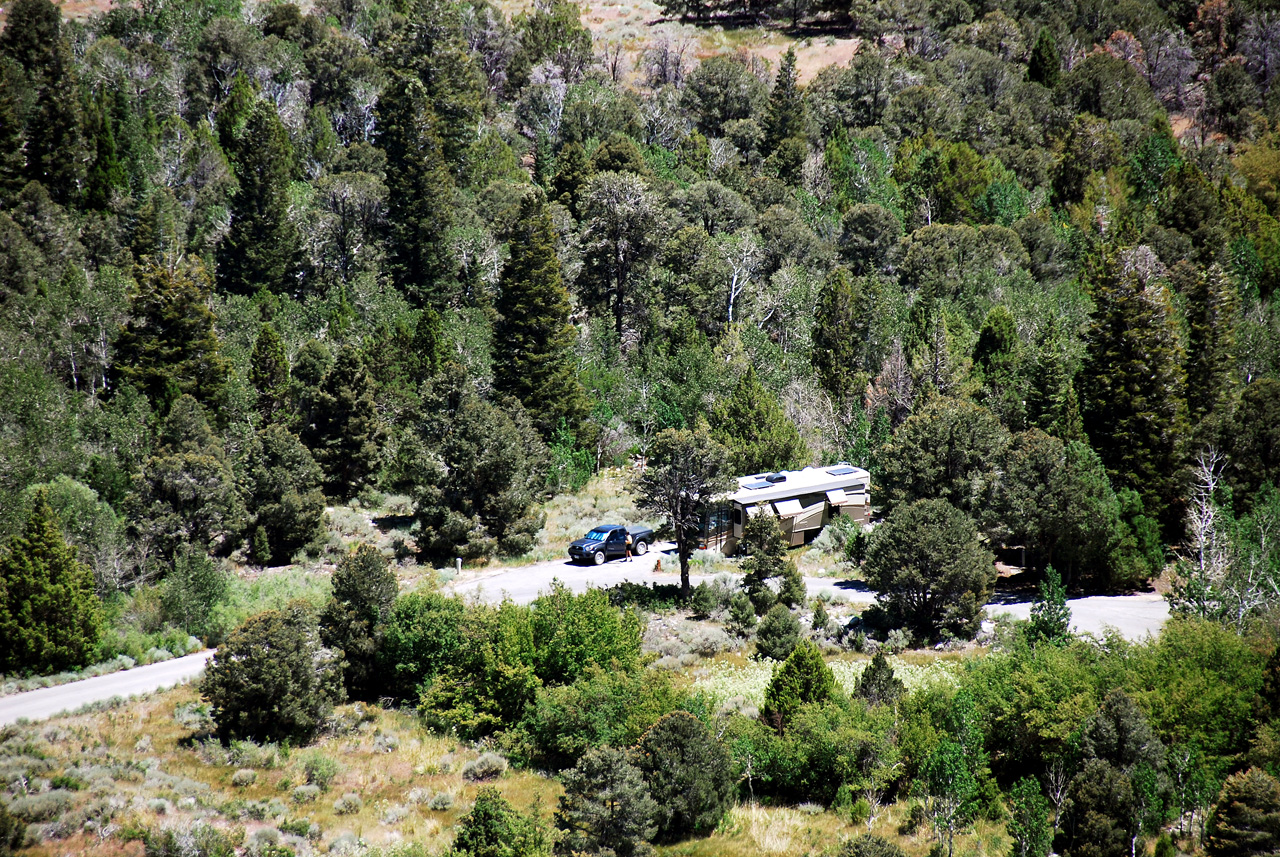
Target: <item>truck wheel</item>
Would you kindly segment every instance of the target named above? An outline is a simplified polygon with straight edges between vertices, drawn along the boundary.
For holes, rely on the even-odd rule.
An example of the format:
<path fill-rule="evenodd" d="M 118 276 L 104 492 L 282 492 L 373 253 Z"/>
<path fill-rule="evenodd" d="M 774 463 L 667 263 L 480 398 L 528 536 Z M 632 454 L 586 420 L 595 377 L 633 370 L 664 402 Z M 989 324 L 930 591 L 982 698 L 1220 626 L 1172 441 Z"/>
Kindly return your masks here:
<path fill-rule="evenodd" d="M 648 544 L 644 541 L 637 541 L 634 547 L 634 552 L 636 556 L 644 556 L 648 550 Z"/>
<path fill-rule="evenodd" d="M 597 550 L 593 557 L 595 565 L 601 565 L 605 563 L 606 559 L 606 553 L 602 550 Z"/>

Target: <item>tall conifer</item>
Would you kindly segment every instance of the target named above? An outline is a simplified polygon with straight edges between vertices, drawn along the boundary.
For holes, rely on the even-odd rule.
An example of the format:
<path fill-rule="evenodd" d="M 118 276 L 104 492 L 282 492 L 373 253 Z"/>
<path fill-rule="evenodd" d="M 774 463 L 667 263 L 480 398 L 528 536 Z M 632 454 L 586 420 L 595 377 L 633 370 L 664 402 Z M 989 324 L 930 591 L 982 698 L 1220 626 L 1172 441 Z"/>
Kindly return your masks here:
<path fill-rule="evenodd" d="M 58 521 L 43 492 L 39 492 L 23 531 L 12 538 L 0 554 L 0 669 L 0 673 L 49 673 L 86 665 L 100 634 L 101 611 L 90 570 L 77 560 L 75 549 L 65 542 Z"/>
<path fill-rule="evenodd" d="M 422 84 L 411 75 L 394 75 L 379 102 L 376 142 L 387 155 L 388 215 L 386 219 L 390 273 L 397 287 L 422 305 L 439 307 L 444 303 L 451 286 L 453 267 L 445 240 L 452 223 L 453 183 L 437 129 L 438 123 L 432 113 Z"/>
<path fill-rule="evenodd" d="M 246 104 L 244 76 L 240 76 L 228 104 L 219 112 L 219 138 L 235 173 L 238 186 L 231 200 L 231 226 L 218 254 L 218 277 L 224 288 L 241 293 L 252 293 L 262 289 L 278 292 L 287 290 L 286 276 L 294 262 L 299 237 L 289 215 L 289 184 L 295 177 L 295 156 L 289 136 L 272 104 L 255 96 Z"/>
<path fill-rule="evenodd" d="M 792 46 L 783 56 L 769 102 L 765 128 L 765 142 L 764 151 L 768 154 L 774 152 L 785 139 L 802 136 L 804 131 L 803 104 L 797 78 L 795 50 Z"/>
<path fill-rule="evenodd" d="M 257 409 L 265 424 L 276 422 L 281 418 L 289 400 L 290 373 L 288 360 L 284 344 L 272 323 L 263 323 L 250 358 L 250 382 L 257 391 Z"/>
<path fill-rule="evenodd" d="M 746 474 L 783 469 L 801 464 L 810 454 L 797 428 L 783 412 L 775 395 L 762 386 L 752 366 L 748 366 L 729 397 L 718 405 L 712 415 L 712 436 L 729 450 L 735 473 Z"/>
<path fill-rule="evenodd" d="M 495 327 L 495 387 L 514 396 L 524 405 L 545 440 L 562 424 L 574 430 L 587 411 L 584 393 L 577 378 L 573 349 L 577 332 L 569 321 L 570 305 L 555 247 L 555 232 L 548 209 L 539 192 L 529 192 L 522 201 L 516 228 L 510 239 L 511 256 L 502 273 L 497 309 L 500 317 Z"/>
<path fill-rule="evenodd" d="M 1185 313 L 1189 331 L 1188 349 L 1186 366 L 1188 409 L 1193 425 L 1221 410 L 1234 398 L 1236 374 L 1236 328 L 1240 303 L 1237 288 L 1223 269 L 1216 265 L 1195 278 L 1186 293 Z"/>
<path fill-rule="evenodd" d="M 1096 307 L 1086 339 L 1087 363 L 1080 376 L 1085 430 L 1117 488 L 1131 488 L 1141 496 L 1146 513 L 1160 521 L 1167 538 L 1176 539 L 1182 530 L 1181 497 L 1185 444 L 1188 431 L 1185 377 L 1183 355 L 1168 290 L 1161 283 L 1143 280 L 1137 265 L 1115 255 L 1104 262 L 1101 271 L 1093 277 L 1092 292 Z"/>

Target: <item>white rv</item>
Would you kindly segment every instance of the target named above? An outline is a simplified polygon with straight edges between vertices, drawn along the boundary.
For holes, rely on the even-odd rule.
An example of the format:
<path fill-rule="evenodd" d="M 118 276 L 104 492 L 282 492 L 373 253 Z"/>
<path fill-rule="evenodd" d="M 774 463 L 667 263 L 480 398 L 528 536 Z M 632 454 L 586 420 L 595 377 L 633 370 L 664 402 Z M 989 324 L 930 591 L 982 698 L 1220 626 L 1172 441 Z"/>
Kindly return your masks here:
<path fill-rule="evenodd" d="M 870 476 L 866 470 L 843 463 L 826 467 L 807 467 L 802 470 L 749 475 L 738 478 L 738 490 L 726 498 L 726 503 L 709 514 L 705 529 L 704 543 L 707 548 L 720 547 L 725 554 L 731 555 L 742 537 L 744 525 L 749 518 L 762 513 L 777 515 L 791 546 L 798 546 L 813 538 L 834 516 L 845 515 L 865 524 L 870 514 Z"/>

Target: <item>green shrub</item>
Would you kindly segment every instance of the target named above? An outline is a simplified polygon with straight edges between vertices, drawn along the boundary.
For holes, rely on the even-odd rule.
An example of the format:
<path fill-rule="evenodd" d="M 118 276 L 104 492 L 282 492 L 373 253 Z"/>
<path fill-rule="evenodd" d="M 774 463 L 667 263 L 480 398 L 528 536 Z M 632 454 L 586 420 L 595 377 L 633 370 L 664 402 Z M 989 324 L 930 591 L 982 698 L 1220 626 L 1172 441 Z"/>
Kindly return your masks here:
<path fill-rule="evenodd" d="M 304 776 L 307 784 L 317 786 L 323 791 L 327 791 L 339 771 L 338 763 L 333 759 L 320 753 L 311 753 L 305 759 L 303 765 Z"/>
<path fill-rule="evenodd" d="M 898 846 L 878 836 L 870 834 L 864 834 L 844 843 L 837 852 L 837 857 L 906 857 L 905 852 Z"/>
<path fill-rule="evenodd" d="M 761 621 L 757 632 L 756 643 L 758 656 L 779 661 L 785 660 L 795 648 L 800 638 L 800 625 L 798 620 L 790 609 L 782 604 L 775 604 Z"/>
<path fill-rule="evenodd" d="M 480 757 L 465 764 L 461 772 L 463 779 L 473 782 L 477 782 L 495 779 L 505 773 L 508 767 L 507 761 L 501 756 L 492 752 L 485 752 Z"/>
<path fill-rule="evenodd" d="M 345 686 L 350 699 L 373 699 L 381 694 L 384 683 L 375 663 L 398 590 L 396 576 L 381 553 L 372 546 L 363 544 L 340 559 L 332 577 L 333 596 L 320 614 L 321 641 L 327 647 L 343 651 Z"/>
<path fill-rule="evenodd" d="M 73 800 L 73 793 L 62 788 L 49 791 L 26 795 L 14 799 L 9 806 L 10 813 L 25 822 L 32 823 L 51 821 L 71 808 Z"/>
<path fill-rule="evenodd" d="M 322 790 L 316 785 L 307 785 L 300 785 L 292 789 L 291 797 L 294 803 L 302 804 L 314 802 L 318 797 Z"/>
<path fill-rule="evenodd" d="M 656 817 L 657 837 L 661 841 L 674 842 L 692 835 L 705 835 L 714 830 L 729 808 L 735 784 L 733 766 L 726 748 L 714 737 L 701 720 L 685 712 L 674 712 L 660 719 L 641 739 L 631 753 L 632 762 L 641 772 L 658 809 Z"/>
<path fill-rule="evenodd" d="M 809 641 L 802 641 L 782 664 L 775 667 L 765 695 L 765 704 L 761 713 L 766 721 L 781 729 L 802 705 L 823 702 L 834 697 L 836 693 L 834 676 L 815 645 Z"/>
<path fill-rule="evenodd" d="M 336 814 L 341 815 L 346 815 L 357 814 L 363 807 L 363 801 L 355 792 L 348 792 L 334 802 L 333 807 Z"/>
<path fill-rule="evenodd" d="M 308 743 L 343 695 L 340 668 L 323 654 L 310 608 L 300 605 L 285 611 L 268 611 L 248 620 L 228 638 L 209 664 L 199 689 L 210 703 L 220 734 L 225 738 L 277 739 Z"/>
<path fill-rule="evenodd" d="M 257 779 L 257 772 L 252 769 L 238 769 L 233 774 L 231 780 L 231 784 L 236 787 L 246 787 L 255 784 Z"/>
<path fill-rule="evenodd" d="M 25 835 L 25 826 L 21 820 L 9 811 L 4 802 L 0 800 L 0 857 L 10 857 L 22 846 Z"/>

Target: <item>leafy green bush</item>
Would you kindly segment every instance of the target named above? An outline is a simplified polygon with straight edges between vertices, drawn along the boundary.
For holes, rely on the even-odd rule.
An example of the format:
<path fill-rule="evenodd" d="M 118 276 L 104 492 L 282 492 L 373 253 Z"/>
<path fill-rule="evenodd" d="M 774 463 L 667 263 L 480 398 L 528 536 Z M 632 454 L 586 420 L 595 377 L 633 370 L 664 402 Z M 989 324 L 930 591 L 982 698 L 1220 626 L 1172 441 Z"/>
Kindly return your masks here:
<path fill-rule="evenodd" d="M 343 674 L 348 698 L 370 700 L 380 694 L 383 682 L 375 663 L 398 590 L 397 580 L 387 561 L 375 547 L 362 544 L 340 559 L 332 576 L 333 596 L 320 614 L 320 636 L 325 647 L 342 650 L 344 665 Z"/>
<path fill-rule="evenodd" d="M 336 760 L 318 752 L 314 752 L 307 755 L 303 764 L 303 770 L 306 783 L 317 787 L 326 792 L 339 772 L 339 766 Z"/>

